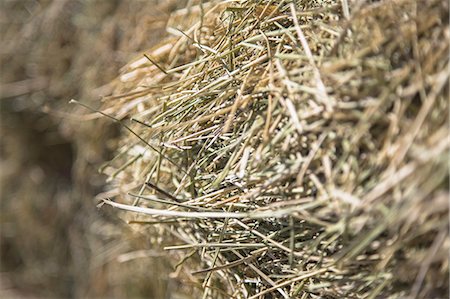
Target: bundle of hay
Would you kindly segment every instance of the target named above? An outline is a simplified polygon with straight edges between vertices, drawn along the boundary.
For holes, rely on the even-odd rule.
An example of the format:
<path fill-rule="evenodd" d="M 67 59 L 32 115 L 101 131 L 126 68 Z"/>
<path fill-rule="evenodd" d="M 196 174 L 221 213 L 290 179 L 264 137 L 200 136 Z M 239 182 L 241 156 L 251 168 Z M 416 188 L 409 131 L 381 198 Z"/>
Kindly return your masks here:
<path fill-rule="evenodd" d="M 444 297 L 448 291 L 448 150 L 449 146 L 448 111 L 449 48 L 448 3 L 440 0 L 356 1 L 236 1 L 204 3 L 174 13 L 168 27 L 170 37 L 125 67 L 122 75 L 115 83 L 115 93 L 103 100 L 102 113 L 120 123 L 124 130 L 118 142 L 117 155 L 102 168 L 113 186 L 105 203 L 124 210 L 123 216 L 138 229 L 155 233 L 154 242 L 173 243 L 165 248 L 177 258 L 175 274 L 201 288 L 204 298 L 396 298 L 408 296 L 426 298 Z M 196 252 L 201 261 L 189 260 Z"/>

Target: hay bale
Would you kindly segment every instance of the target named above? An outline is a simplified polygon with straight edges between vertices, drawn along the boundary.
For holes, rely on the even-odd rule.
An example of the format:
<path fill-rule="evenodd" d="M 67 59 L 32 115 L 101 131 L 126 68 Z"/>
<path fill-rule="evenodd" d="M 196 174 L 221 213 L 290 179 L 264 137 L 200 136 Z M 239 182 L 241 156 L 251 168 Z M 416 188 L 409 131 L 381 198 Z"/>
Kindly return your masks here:
<path fill-rule="evenodd" d="M 187 8 L 174 13 L 168 26 L 169 38 L 126 66 L 115 84 L 115 93 L 103 99 L 102 111 L 123 126 L 116 157 L 101 169 L 110 177 L 112 200 L 103 200 L 107 204 L 128 211 L 121 214 L 137 229 L 154 234 L 154 242 L 175 245 L 166 248 L 177 260 L 174 275 L 199 287 L 205 298 L 273 298 L 397 298 L 406 296 L 425 298 L 444 297 L 448 292 L 448 140 L 448 47 L 449 43 L 448 4 L 444 1 L 329 1 L 251 1 L 208 3 Z M 201 261 L 188 260 L 196 252 Z"/>

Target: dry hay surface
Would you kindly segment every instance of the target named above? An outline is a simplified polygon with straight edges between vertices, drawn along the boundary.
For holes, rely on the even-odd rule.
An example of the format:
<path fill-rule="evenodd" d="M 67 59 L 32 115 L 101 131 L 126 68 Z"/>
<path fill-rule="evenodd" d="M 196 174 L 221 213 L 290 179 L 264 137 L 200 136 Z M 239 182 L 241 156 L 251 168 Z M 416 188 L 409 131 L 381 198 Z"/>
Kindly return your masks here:
<path fill-rule="evenodd" d="M 111 189 L 104 203 L 127 211 L 122 214 L 137 230 L 153 234 L 153 241 L 172 244 L 166 248 L 174 258 L 176 269 L 173 275 L 199 288 L 205 298 L 397 298 L 401 297 L 440 298 L 448 294 L 448 153 L 449 145 L 448 108 L 449 51 L 448 6 L 447 1 L 330 1 L 240 1 L 210 2 L 192 6 L 174 13 L 167 27 L 168 38 L 125 67 L 120 77 L 113 84 L 116 92 L 103 99 L 101 111 L 123 127 L 114 159 L 100 169 L 110 177 Z"/>

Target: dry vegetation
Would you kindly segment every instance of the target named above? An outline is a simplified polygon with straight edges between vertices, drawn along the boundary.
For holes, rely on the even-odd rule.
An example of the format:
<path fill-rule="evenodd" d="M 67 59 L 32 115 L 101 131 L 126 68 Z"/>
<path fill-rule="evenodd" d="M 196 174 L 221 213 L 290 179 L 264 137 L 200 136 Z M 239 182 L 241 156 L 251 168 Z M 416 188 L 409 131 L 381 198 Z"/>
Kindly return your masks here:
<path fill-rule="evenodd" d="M 202 3 L 175 12 L 168 24 L 169 37 L 126 66 L 119 79 L 112 83 L 114 94 L 103 98 L 101 113 L 122 126 L 115 157 L 100 169 L 109 176 L 110 191 L 101 195 L 104 203 L 127 211 L 121 214 L 136 230 L 148 234 L 154 244 L 164 244 L 176 266 L 172 276 L 196 287 L 203 298 L 445 298 L 448 293 L 448 240 L 449 60 L 448 2 L 439 0 L 353 1 L 235 1 Z"/>

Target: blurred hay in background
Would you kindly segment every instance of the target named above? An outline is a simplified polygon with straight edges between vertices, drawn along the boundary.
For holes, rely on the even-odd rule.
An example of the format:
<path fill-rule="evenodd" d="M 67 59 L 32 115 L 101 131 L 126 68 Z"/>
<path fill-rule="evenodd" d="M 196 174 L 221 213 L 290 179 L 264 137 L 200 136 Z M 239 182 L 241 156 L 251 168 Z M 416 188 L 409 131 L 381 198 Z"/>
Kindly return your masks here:
<path fill-rule="evenodd" d="M 449 50 L 448 5 L 447 1 L 331 1 L 266 1 L 208 2 L 175 12 L 168 24 L 169 37 L 126 66 L 119 79 L 114 82 L 114 94 L 103 99 L 102 113 L 120 123 L 123 129 L 116 147 L 116 156 L 100 170 L 110 176 L 111 190 L 102 196 L 108 205 L 135 212 L 121 214 L 136 230 L 148 233 L 154 242 L 166 245 L 176 264 L 174 276 L 197 287 L 205 298 L 442 298 L 448 295 L 448 214 L 449 84 L 448 54 Z"/>
<path fill-rule="evenodd" d="M 92 197 L 103 190 L 104 180 L 97 170 L 101 162 L 108 158 L 116 143 L 108 141 L 116 135 L 117 129 L 105 120 L 88 121 L 98 117 L 82 116 L 67 103 L 72 97 L 93 103 L 101 95 L 109 92 L 107 87 L 99 88 L 113 79 L 119 69 L 140 49 L 149 47 L 161 39 L 170 12 L 184 3 L 175 1 L 151 1 L 57 0 L 51 1 L 7 0 L 0 2 L 0 26 L 2 45 L 0 50 L 1 158 L 1 224 L 1 275 L 0 298 L 21 297 L 58 298 L 82 297 L 86 298 L 165 297 L 168 281 L 168 265 L 144 235 L 134 234 L 106 213 L 98 212 Z M 178 287 L 170 285 L 175 292 Z M 120 237 L 127 233 L 125 240 Z"/>

